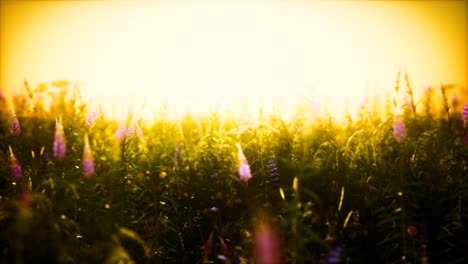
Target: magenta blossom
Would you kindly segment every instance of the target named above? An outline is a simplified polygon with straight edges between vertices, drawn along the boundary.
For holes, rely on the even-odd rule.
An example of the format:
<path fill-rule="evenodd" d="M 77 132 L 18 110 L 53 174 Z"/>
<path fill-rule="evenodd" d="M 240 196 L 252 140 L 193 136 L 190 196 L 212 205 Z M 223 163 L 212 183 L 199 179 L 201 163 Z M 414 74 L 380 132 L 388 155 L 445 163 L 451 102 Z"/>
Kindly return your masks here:
<path fill-rule="evenodd" d="M 22 169 L 12 150 L 11 146 L 9 146 L 10 156 L 11 164 L 10 162 L 11 173 L 13 177 L 14 181 L 19 181 L 23 176 Z"/>
<path fill-rule="evenodd" d="M 19 135 L 21 132 L 21 128 L 19 122 L 19 121 L 14 110 L 13 109 L 10 117 L 12 132 L 15 135 Z"/>
<path fill-rule="evenodd" d="M 342 250 L 340 247 L 336 246 L 334 247 L 333 247 L 326 257 L 324 263 L 327 264 L 331 264 L 340 263 L 341 261 L 341 256 Z"/>
<path fill-rule="evenodd" d="M 203 257 L 206 262 L 211 254 L 213 245 L 213 233 L 211 233 L 208 239 L 202 247 L 200 248 L 203 252 L 204 257 Z"/>
<path fill-rule="evenodd" d="M 118 128 L 116 132 L 116 138 L 120 141 L 124 140 L 125 136 L 126 138 L 126 133 L 127 133 L 125 121 L 121 121 Z"/>
<path fill-rule="evenodd" d="M 462 116 L 461 114 L 462 120 L 466 123 L 468 123 L 468 104 L 465 104 L 463 109 Z"/>

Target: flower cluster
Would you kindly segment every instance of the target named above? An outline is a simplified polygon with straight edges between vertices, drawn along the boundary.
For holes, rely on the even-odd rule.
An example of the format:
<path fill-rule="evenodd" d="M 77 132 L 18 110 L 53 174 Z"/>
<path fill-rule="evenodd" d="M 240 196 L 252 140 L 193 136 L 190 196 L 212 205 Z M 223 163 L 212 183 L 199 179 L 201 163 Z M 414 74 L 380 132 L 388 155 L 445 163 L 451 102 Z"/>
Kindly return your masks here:
<path fill-rule="evenodd" d="M 241 182 L 242 181 L 246 182 L 252 178 L 252 177 L 249 164 L 248 161 L 243 153 L 240 143 L 237 144 L 238 150 L 238 171 Z"/>
<path fill-rule="evenodd" d="M 325 259 L 325 264 L 331 264 L 340 263 L 341 261 L 341 254 L 342 250 L 340 247 L 336 246 L 335 247 L 331 249 L 331 250 L 328 254 Z"/>
<path fill-rule="evenodd" d="M 124 118 L 123 117 L 119 124 L 119 126 L 116 132 L 116 138 L 120 141 L 122 141 L 126 138 L 130 138 L 134 136 L 136 130 L 136 133 L 139 138 L 143 138 L 143 132 L 136 119 L 134 117 L 131 121 L 129 126 L 127 128 L 126 123 L 126 119 Z"/>
<path fill-rule="evenodd" d="M 279 188 L 280 186 L 280 181 L 279 176 L 278 169 L 276 165 L 273 160 L 268 160 L 267 165 L 271 179 L 272 185 L 275 188 Z"/>
<path fill-rule="evenodd" d="M 12 133 L 15 135 L 19 135 L 21 133 L 21 129 L 20 126 L 19 121 L 14 110 L 12 110 L 10 118 L 11 123 Z"/>
<path fill-rule="evenodd" d="M 404 141 L 407 135 L 406 132 L 405 124 L 403 120 L 395 120 L 393 128 L 394 136 L 395 139 L 399 142 L 400 142 Z"/>
<path fill-rule="evenodd" d="M 468 104 L 465 104 L 463 110 L 461 117 L 462 117 L 462 120 L 465 124 L 468 123 Z"/>
<path fill-rule="evenodd" d="M 120 141 L 121 141 L 125 138 L 126 134 L 126 124 L 125 120 L 122 120 L 120 123 L 118 128 L 116 132 L 116 138 Z"/>
<path fill-rule="evenodd" d="M 11 163 L 10 162 L 11 173 L 15 181 L 19 181 L 23 176 L 22 169 L 12 150 L 11 146 L 9 146 L 10 155 Z"/>

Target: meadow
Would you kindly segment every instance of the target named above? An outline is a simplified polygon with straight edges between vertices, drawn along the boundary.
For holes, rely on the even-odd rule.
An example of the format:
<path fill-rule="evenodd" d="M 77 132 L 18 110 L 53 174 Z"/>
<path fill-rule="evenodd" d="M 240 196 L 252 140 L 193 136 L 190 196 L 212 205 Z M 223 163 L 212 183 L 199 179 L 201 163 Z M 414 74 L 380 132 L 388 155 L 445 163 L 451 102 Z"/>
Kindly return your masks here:
<path fill-rule="evenodd" d="M 24 92 L 12 98 L 0 96 L 0 263 L 468 263 L 467 205 L 468 199 L 468 106 L 447 97 L 444 85 L 427 88 L 422 98 L 415 98 L 408 79 L 399 76 L 395 85 L 395 97 L 385 98 L 385 111 L 376 112 L 377 103 L 364 103 L 356 116 L 349 115 L 340 121 L 325 113 L 317 114 L 307 108 L 301 108 L 293 118 L 286 120 L 275 114 L 260 112 L 258 119 L 238 114 L 225 115 L 214 111 L 204 117 L 187 113 L 179 120 L 171 119 L 163 109 L 149 125 L 131 111 L 121 120 L 108 119 L 84 100 L 79 90 L 72 90 L 67 82 L 48 83 L 59 92 L 49 93 L 47 87 L 30 87 L 25 81 Z"/>

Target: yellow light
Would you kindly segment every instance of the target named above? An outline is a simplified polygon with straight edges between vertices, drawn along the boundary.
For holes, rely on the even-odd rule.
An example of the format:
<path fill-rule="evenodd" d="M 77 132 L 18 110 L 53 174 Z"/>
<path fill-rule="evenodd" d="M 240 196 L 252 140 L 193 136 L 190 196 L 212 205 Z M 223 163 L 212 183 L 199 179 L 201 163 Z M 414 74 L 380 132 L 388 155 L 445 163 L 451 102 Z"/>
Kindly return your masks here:
<path fill-rule="evenodd" d="M 279 191 L 282 199 L 285 200 L 285 195 L 283 190 L 280 186 Z"/>
<path fill-rule="evenodd" d="M 353 212 L 353 210 L 350 210 L 346 218 L 345 219 L 344 223 L 343 224 L 343 229 L 346 228 L 348 222 Z"/>
<path fill-rule="evenodd" d="M 343 204 L 345 190 L 344 186 L 342 186 L 341 191 L 340 199 L 338 209 L 338 211 L 340 211 L 342 207 L 342 202 Z"/>
<path fill-rule="evenodd" d="M 0 85 L 10 92 L 15 92 L 25 76 L 32 84 L 48 81 L 67 79 L 81 82 L 83 94 L 101 105 L 106 115 L 117 119 L 123 109 L 131 108 L 146 120 L 153 120 L 165 102 L 172 117 L 179 117 L 187 112 L 195 114 L 217 109 L 221 112 L 247 112 L 255 117 L 261 105 L 265 113 L 278 113 L 285 118 L 293 116 L 297 104 L 340 117 L 347 111 L 354 115 L 365 96 L 384 96 L 393 86 L 396 71 L 401 68 L 409 73 L 417 97 L 421 88 L 428 83 L 437 83 L 443 79 L 467 87 L 467 18 L 465 1 L 395 2 L 323 2 L 293 1 L 289 2 L 263 1 L 236 2 L 202 1 L 197 3 L 164 1 L 120 1 L 111 4 L 105 1 L 51 1 L 1 1 L 0 42 Z"/>
<path fill-rule="evenodd" d="M 293 181 L 293 190 L 296 191 L 298 190 L 298 179 L 296 176 Z"/>

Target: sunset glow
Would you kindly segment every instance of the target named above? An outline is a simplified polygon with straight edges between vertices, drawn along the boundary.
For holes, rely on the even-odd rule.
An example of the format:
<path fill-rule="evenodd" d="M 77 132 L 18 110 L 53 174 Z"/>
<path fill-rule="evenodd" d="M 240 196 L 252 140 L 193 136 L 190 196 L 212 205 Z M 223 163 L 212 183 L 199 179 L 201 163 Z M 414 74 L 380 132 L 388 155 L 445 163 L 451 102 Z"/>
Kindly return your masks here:
<path fill-rule="evenodd" d="M 467 1 L 390 2 L 263 1 L 236 3 L 232 2 L 144 1 L 51 1 L 1 1 L 0 89 L 11 95 L 19 91 L 25 78 L 34 86 L 44 81 L 67 80 L 78 82 L 86 98 L 102 105 L 107 115 L 117 118 L 127 106 L 137 109 L 146 118 L 152 118 L 165 102 L 176 116 L 186 112 L 203 113 L 216 109 L 223 111 L 250 111 L 254 116 L 261 105 L 265 111 L 279 111 L 285 116 L 290 115 L 298 103 L 309 105 L 313 108 L 324 108 L 337 115 L 343 114 L 345 104 L 355 110 L 366 96 L 384 96 L 393 89 L 397 72 L 401 70 L 408 73 L 417 98 L 427 84 L 437 85 L 441 82 L 453 83 L 461 89 L 466 89 L 468 83 L 467 26 Z"/>

